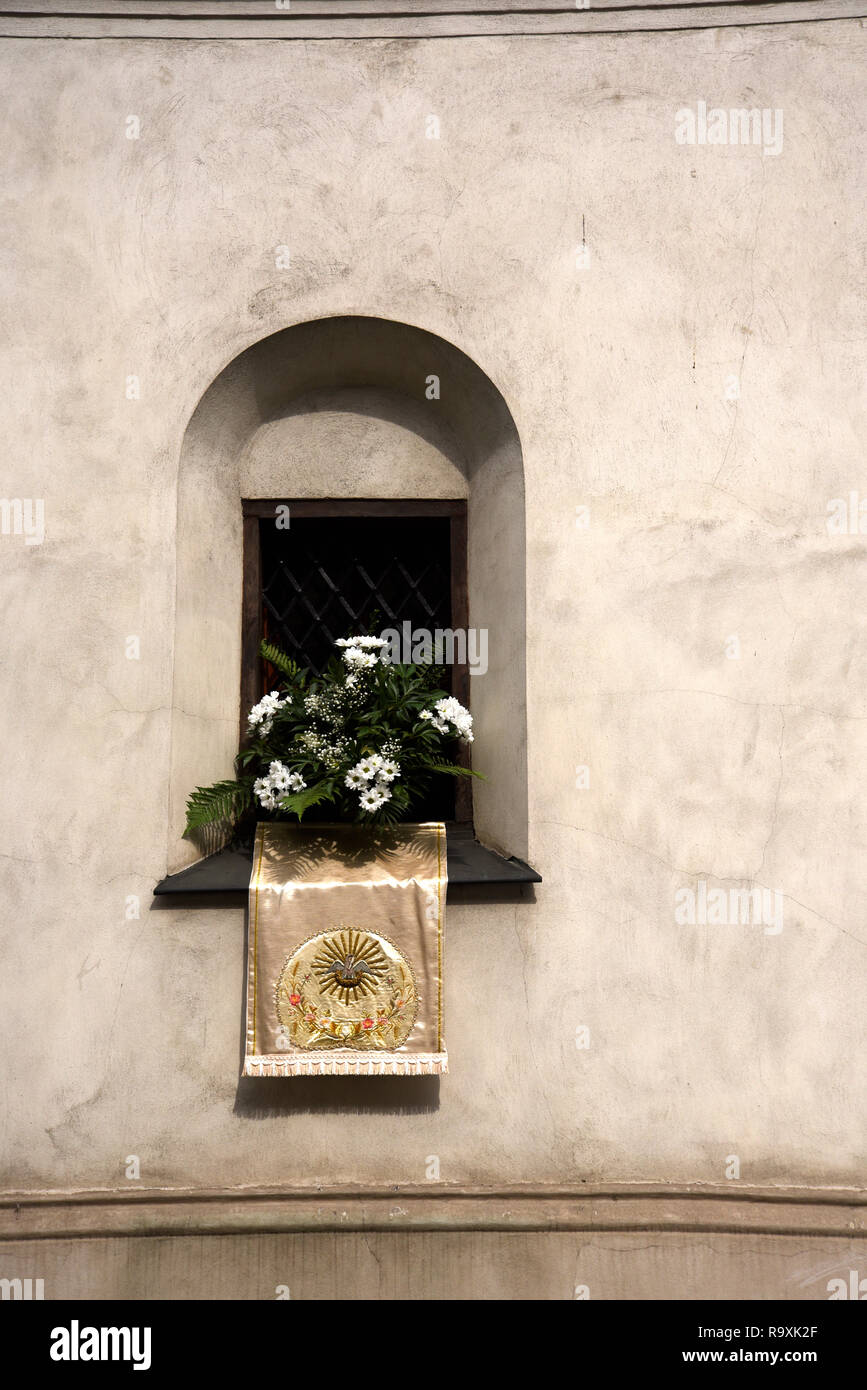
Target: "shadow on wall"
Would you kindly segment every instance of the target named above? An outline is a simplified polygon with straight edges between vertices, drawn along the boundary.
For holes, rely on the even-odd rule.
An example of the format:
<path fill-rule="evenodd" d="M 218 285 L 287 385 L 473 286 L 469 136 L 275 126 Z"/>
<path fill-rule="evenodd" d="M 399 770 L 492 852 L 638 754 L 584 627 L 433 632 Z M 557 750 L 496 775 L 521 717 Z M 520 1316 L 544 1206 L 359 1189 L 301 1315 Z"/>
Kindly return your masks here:
<path fill-rule="evenodd" d="M 412 1077 L 334 1077 L 262 1078 L 248 1077 L 240 1079 L 233 1109 L 236 1115 L 245 1119 L 262 1119 L 303 1113 L 414 1114 L 435 1112 L 439 1107 L 440 1076 Z"/>

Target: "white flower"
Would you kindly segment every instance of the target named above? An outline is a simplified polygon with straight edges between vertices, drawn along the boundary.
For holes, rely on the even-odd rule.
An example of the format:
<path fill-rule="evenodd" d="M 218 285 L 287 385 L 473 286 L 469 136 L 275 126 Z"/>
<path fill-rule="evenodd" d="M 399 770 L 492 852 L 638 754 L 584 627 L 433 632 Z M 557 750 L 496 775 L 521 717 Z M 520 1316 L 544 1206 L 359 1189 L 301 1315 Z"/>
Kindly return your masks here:
<path fill-rule="evenodd" d="M 378 781 L 374 786 L 368 788 L 360 795 L 360 805 L 363 810 L 374 812 L 391 799 L 391 793 L 386 784 Z"/>
<path fill-rule="evenodd" d="M 362 809 L 371 812 L 376 811 L 382 805 L 385 798 L 373 788 L 369 788 L 360 796 L 360 804 Z"/>
<path fill-rule="evenodd" d="M 460 727 L 465 724 L 471 725 L 472 721 L 468 710 L 454 697 L 447 697 L 436 702 L 435 707 L 441 717 L 446 719 Z"/>
<path fill-rule="evenodd" d="M 422 711 L 419 718 L 431 720 L 435 728 L 441 733 L 449 733 L 449 723 L 463 742 L 468 743 L 473 742 L 472 718 L 468 710 L 454 697 L 446 697 L 434 703 L 434 711 Z"/>
<path fill-rule="evenodd" d="M 263 808 L 270 810 L 277 809 L 278 804 L 278 800 L 268 778 L 259 778 L 254 783 L 253 790 Z"/>
<path fill-rule="evenodd" d="M 370 758 L 362 758 L 356 765 L 354 770 L 359 773 L 361 777 L 368 781 L 372 779 L 376 772 L 376 768 Z"/>
<path fill-rule="evenodd" d="M 339 738 L 332 742 L 325 739 L 321 740 L 317 747 L 317 754 L 324 764 L 331 770 L 335 770 L 345 757 L 348 741 L 344 738 Z"/>
<path fill-rule="evenodd" d="M 278 692 L 271 692 L 263 697 L 251 710 L 248 716 L 248 727 L 251 731 L 257 728 L 261 736 L 266 736 L 271 730 L 275 713 L 283 705 L 291 700 L 291 696 L 285 696 L 282 700 Z"/>
<path fill-rule="evenodd" d="M 366 780 L 362 774 L 356 769 L 352 769 L 346 776 L 344 780 L 345 786 L 351 789 L 355 789 L 366 786 Z"/>
<path fill-rule="evenodd" d="M 346 687 L 353 687 L 357 685 L 358 678 L 356 674 L 348 674 L 345 679 L 344 683 Z"/>
<path fill-rule="evenodd" d="M 337 639 L 335 645 L 344 648 L 373 648 L 387 646 L 387 639 L 366 635 L 352 638 L 341 639 Z"/>
<path fill-rule="evenodd" d="M 348 665 L 359 668 L 370 668 L 375 667 L 378 663 L 378 657 L 370 653 L 365 652 L 359 648 L 355 647 L 350 647 L 343 652 L 343 660 Z"/>
<path fill-rule="evenodd" d="M 282 762 L 275 760 L 270 763 L 269 767 L 268 780 L 272 788 L 276 790 L 283 791 L 287 790 L 290 785 L 290 779 L 292 775 Z"/>
<path fill-rule="evenodd" d="M 253 790 L 263 808 L 270 810 L 278 809 L 281 797 L 289 791 L 298 792 L 305 789 L 307 785 L 299 773 L 289 771 L 281 761 L 275 760 L 270 763 L 268 774 L 255 780 Z"/>
<path fill-rule="evenodd" d="M 367 761 L 374 770 L 378 773 L 383 764 L 383 758 L 378 754 L 372 754 L 368 756 Z"/>
<path fill-rule="evenodd" d="M 379 782 L 389 783 L 399 776 L 400 772 L 400 767 L 398 763 L 393 760 L 383 760 L 378 770 L 377 778 Z"/>

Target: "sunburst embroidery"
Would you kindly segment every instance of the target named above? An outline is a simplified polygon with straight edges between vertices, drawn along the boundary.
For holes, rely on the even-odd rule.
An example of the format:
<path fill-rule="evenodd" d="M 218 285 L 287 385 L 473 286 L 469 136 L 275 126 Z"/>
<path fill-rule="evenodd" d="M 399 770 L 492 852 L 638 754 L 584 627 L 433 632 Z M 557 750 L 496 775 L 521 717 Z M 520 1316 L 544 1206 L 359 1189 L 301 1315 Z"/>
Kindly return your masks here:
<path fill-rule="evenodd" d="M 348 929 L 324 939 L 313 965 L 323 993 L 336 996 L 342 1003 L 347 1003 L 367 994 L 374 993 L 388 965 L 386 958 L 376 940 L 363 931 Z"/>

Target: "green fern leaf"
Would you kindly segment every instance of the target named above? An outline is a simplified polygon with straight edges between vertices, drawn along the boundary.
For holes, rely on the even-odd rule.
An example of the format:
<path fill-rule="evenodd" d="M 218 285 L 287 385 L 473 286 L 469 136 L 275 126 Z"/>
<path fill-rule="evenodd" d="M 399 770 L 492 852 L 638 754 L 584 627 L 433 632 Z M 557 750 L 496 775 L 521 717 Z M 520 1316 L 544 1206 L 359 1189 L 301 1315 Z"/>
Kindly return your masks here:
<path fill-rule="evenodd" d="M 334 791 L 333 784 L 328 781 L 323 781 L 300 792 L 288 794 L 281 799 L 280 804 L 283 809 L 298 816 L 299 822 L 307 809 L 328 800 L 332 799 Z"/>
<path fill-rule="evenodd" d="M 218 821 L 235 822 L 251 801 L 251 784 L 246 781 L 224 780 L 207 787 L 199 787 L 188 797 L 187 810 L 186 834 L 190 831 Z"/>
<path fill-rule="evenodd" d="M 426 765 L 427 770 L 435 772 L 459 776 L 472 776 L 483 780 L 487 780 L 484 775 L 476 770 L 453 764 L 435 763 L 430 763 Z"/>
<path fill-rule="evenodd" d="M 260 645 L 260 653 L 263 659 L 278 670 L 291 682 L 297 681 L 301 668 L 277 646 L 266 641 L 262 641 Z"/>

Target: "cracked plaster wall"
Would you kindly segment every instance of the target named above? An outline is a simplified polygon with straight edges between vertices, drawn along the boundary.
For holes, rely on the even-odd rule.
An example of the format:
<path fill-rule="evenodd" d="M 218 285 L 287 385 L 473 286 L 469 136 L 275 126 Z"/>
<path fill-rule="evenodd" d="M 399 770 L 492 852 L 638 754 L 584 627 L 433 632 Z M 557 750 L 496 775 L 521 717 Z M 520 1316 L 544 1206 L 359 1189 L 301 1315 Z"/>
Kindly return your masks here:
<path fill-rule="evenodd" d="M 867 893 L 863 775 L 867 746 L 863 537 L 827 534 L 827 502 L 863 485 L 863 316 L 856 283 L 863 266 L 864 31 L 856 22 L 655 35 L 330 43 L 2 41 L 7 391 L 1 410 L 6 495 L 46 499 L 45 543 L 3 535 L 5 764 L 2 782 L 2 1181 L 6 1188 L 123 1186 L 125 1155 L 140 1155 L 144 1185 L 421 1181 L 431 1153 L 448 1181 L 501 1182 L 653 1179 L 721 1181 L 733 1153 L 747 1182 L 829 1184 L 863 1181 L 863 979 Z M 150 889 L 165 871 L 175 590 L 176 477 L 183 430 L 208 383 L 248 344 L 295 321 L 333 314 L 372 314 L 416 324 L 452 342 L 485 370 L 508 402 L 523 444 L 527 514 L 530 859 L 545 877 L 532 902 L 454 905 L 448 916 L 446 1007 L 452 1070 L 438 1092 L 311 1090 L 304 1082 L 238 1094 L 244 918 L 239 910 L 150 910 Z M 675 110 L 697 102 L 784 110 L 783 152 L 676 144 Z M 677 925 L 674 893 L 700 879 L 724 888 L 758 883 L 784 894 L 784 930 Z M 425 139 L 427 114 L 440 115 L 441 139 Z M 140 139 L 125 138 L 127 114 L 140 116 Z M 276 268 L 274 247 L 286 243 L 292 266 Z M 140 636 L 140 660 L 124 656 L 129 634 Z M 127 376 L 139 377 L 140 400 L 125 398 Z M 575 268 L 583 234 L 591 262 Z"/>

